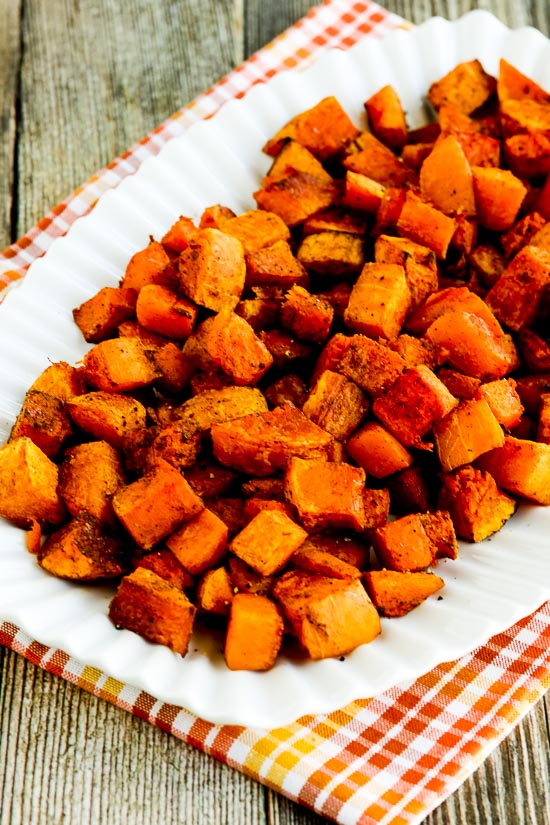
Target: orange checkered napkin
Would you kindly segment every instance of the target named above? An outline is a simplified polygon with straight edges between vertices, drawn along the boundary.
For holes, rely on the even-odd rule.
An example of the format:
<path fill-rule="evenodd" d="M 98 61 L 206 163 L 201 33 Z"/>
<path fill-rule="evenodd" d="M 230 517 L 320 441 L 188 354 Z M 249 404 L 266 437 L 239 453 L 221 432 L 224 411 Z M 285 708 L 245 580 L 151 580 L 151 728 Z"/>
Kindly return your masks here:
<path fill-rule="evenodd" d="M 441 665 L 416 681 L 399 685 L 371 699 L 359 700 L 331 714 L 303 717 L 292 724 L 274 730 L 213 725 L 176 706 L 165 703 L 33 639 L 12 624 L 0 621 L 0 643 L 13 649 L 41 667 L 141 717 L 323 815 L 343 825 L 404 825 L 419 822 L 468 776 L 550 686 L 550 603 L 457 662 Z M 347 48 L 365 35 L 379 36 L 405 22 L 374 4 L 349 0 L 326 0 L 306 17 L 88 181 L 0 257 L 0 280 L 5 286 L 22 277 L 30 264 L 81 215 L 88 212 L 102 193 L 113 186 L 196 120 L 212 115 L 225 101 L 245 93 L 250 87 L 284 69 L 304 64 L 321 50 L 337 46 Z"/>

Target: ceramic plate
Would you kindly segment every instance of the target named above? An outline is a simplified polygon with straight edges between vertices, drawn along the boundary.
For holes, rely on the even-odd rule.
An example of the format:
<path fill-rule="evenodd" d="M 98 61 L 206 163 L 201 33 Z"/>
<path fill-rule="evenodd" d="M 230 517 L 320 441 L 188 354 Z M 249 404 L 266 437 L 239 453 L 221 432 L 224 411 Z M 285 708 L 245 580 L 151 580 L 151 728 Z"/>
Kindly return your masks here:
<path fill-rule="evenodd" d="M 540 33 L 530 29 L 511 31 L 485 12 L 474 12 L 454 23 L 435 18 L 411 32 L 397 31 L 379 42 L 369 37 L 347 52 L 329 51 L 301 73 L 283 73 L 269 83 L 253 87 L 243 100 L 227 103 L 215 117 L 192 127 L 183 137 L 172 140 L 157 157 L 150 159 L 113 191 L 105 194 L 91 214 L 77 221 L 65 237 L 57 240 L 0 307 L 0 440 L 6 439 L 28 386 L 50 361 L 63 360 L 75 363 L 87 350 L 70 312 L 104 285 L 116 285 L 131 254 L 146 244 L 150 233 L 159 238 L 181 213 L 197 219 L 205 206 L 220 202 L 240 212 L 254 205 L 251 195 L 270 164 L 260 147 L 289 117 L 334 93 L 356 123 L 364 126 L 363 101 L 384 84 L 393 84 L 403 101 L 410 127 L 426 122 L 423 96 L 431 83 L 460 61 L 479 57 L 487 71 L 496 74 L 501 55 L 550 89 L 550 44 Z M 446 583 L 442 600 L 435 597 L 401 620 L 383 620 L 382 636 L 342 660 L 298 663 L 281 658 L 269 673 L 229 672 L 219 652 L 219 641 L 197 633 L 185 659 L 128 631 L 117 631 L 106 616 L 112 592 L 108 588 L 69 584 L 44 573 L 25 549 L 22 531 L 0 522 L 0 619 L 13 622 L 34 639 L 57 648 L 111 676 L 216 722 L 275 727 L 307 713 L 328 712 L 356 698 L 367 697 L 421 675 L 442 661 L 456 659 L 531 612 L 550 597 L 550 510 L 525 505 L 497 536 L 478 545 L 462 545 L 460 560 L 443 562 L 437 567 Z"/>

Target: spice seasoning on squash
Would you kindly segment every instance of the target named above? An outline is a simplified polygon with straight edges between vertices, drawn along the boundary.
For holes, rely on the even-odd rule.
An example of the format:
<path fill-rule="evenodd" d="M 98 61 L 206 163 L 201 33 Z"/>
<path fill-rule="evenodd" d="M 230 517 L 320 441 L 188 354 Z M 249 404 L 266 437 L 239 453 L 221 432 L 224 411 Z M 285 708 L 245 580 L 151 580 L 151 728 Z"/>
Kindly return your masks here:
<path fill-rule="evenodd" d="M 31 384 L 7 444 L 0 448 L 0 515 L 28 530 L 27 548 L 50 574 L 79 581 L 121 579 L 108 611 L 114 623 L 185 656 L 196 620 L 223 628 L 226 667 L 261 671 L 272 667 L 288 636 L 311 659 L 345 655 L 381 633 L 380 617 L 400 617 L 440 590 L 444 580 L 430 568 L 458 556 L 457 536 L 476 543 L 495 533 L 513 515 L 520 499 L 550 506 L 550 161 L 550 95 L 503 59 L 496 79 L 475 59 L 458 65 L 428 89 L 438 120 L 410 131 L 397 92 L 386 84 L 364 102 L 371 132 L 353 123 L 336 99 L 329 96 L 285 124 L 264 147 L 273 164 L 253 195 L 258 207 L 239 214 L 219 203 L 206 207 L 196 221 L 183 214 L 130 259 L 118 286 L 105 286 L 74 310 L 75 322 L 91 347 L 80 365 L 52 364 Z"/>

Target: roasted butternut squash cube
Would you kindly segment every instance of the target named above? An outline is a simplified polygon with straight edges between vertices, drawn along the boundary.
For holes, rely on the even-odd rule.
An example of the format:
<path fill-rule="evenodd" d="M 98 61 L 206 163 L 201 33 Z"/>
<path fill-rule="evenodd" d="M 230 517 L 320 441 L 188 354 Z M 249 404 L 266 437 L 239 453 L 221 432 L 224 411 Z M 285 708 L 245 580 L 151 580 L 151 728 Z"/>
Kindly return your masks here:
<path fill-rule="evenodd" d="M 511 64 L 506 59 L 501 58 L 499 64 L 499 72 L 497 80 L 497 94 L 500 103 L 512 99 L 518 100 L 525 99 L 532 99 L 541 102 L 550 102 L 550 94 L 544 90 L 541 86 L 521 72 L 518 68 Z"/>
<path fill-rule="evenodd" d="M 101 522 L 114 525 L 115 519 L 112 504 L 112 497 L 125 482 L 125 477 L 120 455 L 117 450 L 105 441 L 90 441 L 72 446 L 65 453 L 59 469 L 59 491 L 71 515 L 76 516 L 81 512 L 88 512 Z"/>
<path fill-rule="evenodd" d="M 188 297 L 198 305 L 216 312 L 224 308 L 234 309 L 240 299 L 245 284 L 246 268 L 243 244 L 239 240 L 214 228 L 206 228 L 199 231 L 178 259 L 178 268 L 181 288 Z"/>
<path fill-rule="evenodd" d="M 506 436 L 503 445 L 483 454 L 477 461 L 478 466 L 490 473 L 496 481 L 497 485 L 512 494 L 542 505 L 550 505 L 550 445 L 523 439 L 518 439 L 512 436 Z"/>
<path fill-rule="evenodd" d="M 404 469 L 412 464 L 413 460 L 412 456 L 395 437 L 377 422 L 369 421 L 349 439 L 346 445 L 346 450 L 350 457 L 364 469 L 366 473 L 380 479 Z"/>
<path fill-rule="evenodd" d="M 439 259 L 445 259 L 450 245 L 457 228 L 456 220 L 420 198 L 412 192 L 408 192 L 400 212 L 396 226 L 399 235 L 431 249 Z"/>
<path fill-rule="evenodd" d="M 448 511 L 442 509 L 421 513 L 420 515 L 422 523 L 428 537 L 435 547 L 435 559 L 445 558 L 456 559 L 458 556 L 458 545 L 453 523 Z"/>
<path fill-rule="evenodd" d="M 302 236 L 304 237 L 310 234 L 318 234 L 326 231 L 339 232 L 361 236 L 365 234 L 367 230 L 367 219 L 363 216 L 353 213 L 341 207 L 334 207 L 312 216 L 305 221 L 302 227 Z"/>
<path fill-rule="evenodd" d="M 550 251 L 527 245 L 512 260 L 486 296 L 486 302 L 500 322 L 515 332 L 531 326 L 542 310 L 550 282 Z"/>
<path fill-rule="evenodd" d="M 289 571 L 276 581 L 273 593 L 300 644 L 310 658 L 315 660 L 346 655 L 361 645 L 370 642 L 378 636 L 381 628 L 379 615 L 359 579 L 337 579 L 312 574 L 302 571 Z"/>
<path fill-rule="evenodd" d="M 334 314 L 334 309 L 327 301 L 309 292 L 299 285 L 294 285 L 286 294 L 281 307 L 280 315 L 281 323 L 299 339 L 321 344 L 328 337 Z"/>
<path fill-rule="evenodd" d="M 172 342 L 170 342 L 152 351 L 151 356 L 154 367 L 158 377 L 155 380 L 154 384 L 160 391 L 173 396 L 181 393 L 188 384 L 191 376 L 192 370 L 187 359 L 178 345 Z"/>
<path fill-rule="evenodd" d="M 287 240 L 279 240 L 274 243 L 246 255 L 246 286 L 259 286 L 271 285 L 288 287 L 304 278 L 304 269 L 300 260 L 295 257 Z M 259 211 L 257 214 L 270 214 Z"/>
<path fill-rule="evenodd" d="M 386 393 L 375 400 L 372 409 L 375 415 L 390 432 L 406 447 L 421 446 L 421 438 L 428 433 L 436 422 L 443 418 L 457 406 L 458 401 L 430 369 L 423 364 L 408 370 L 400 376 Z"/>
<path fill-rule="evenodd" d="M 129 630 L 154 643 L 164 645 L 184 657 L 187 652 L 192 632 L 196 608 L 182 591 L 150 570 L 140 567 L 123 578 L 109 608 L 109 617 L 116 627 Z"/>
<path fill-rule="evenodd" d="M 21 408 L 10 434 L 10 440 L 24 436 L 28 437 L 50 458 L 55 458 L 65 441 L 72 433 L 71 422 L 63 402 L 59 399 L 46 393 L 36 390 L 29 390 L 26 394 Z"/>
<path fill-rule="evenodd" d="M 437 592 L 444 587 L 444 580 L 432 572 L 401 572 L 383 569 L 364 572 L 363 580 L 368 593 L 376 608 L 382 616 L 390 618 L 403 616 L 417 607 L 430 596 Z"/>
<path fill-rule="evenodd" d="M 524 409 L 516 389 L 516 381 L 510 378 L 497 380 L 481 384 L 476 393 L 476 398 L 481 398 L 485 399 L 498 422 L 506 429 L 512 429 L 518 425 L 524 412 Z"/>
<path fill-rule="evenodd" d="M 165 285 L 169 287 L 173 286 L 174 277 L 170 270 L 171 261 L 167 252 L 159 242 L 151 240 L 147 247 L 135 253 L 130 260 L 120 283 L 120 287 L 127 289 L 139 290 L 144 286 L 152 283 Z"/>
<path fill-rule="evenodd" d="M 376 214 L 379 209 L 386 190 L 386 186 L 378 181 L 358 172 L 348 169 L 346 172 L 344 194 L 342 200 L 343 205 L 350 209 L 369 214 Z"/>
<path fill-rule="evenodd" d="M 380 338 L 393 339 L 398 336 L 411 304 L 411 298 L 404 267 L 396 264 L 366 263 L 352 289 L 344 317 L 345 323 L 355 331 L 376 339 Z"/>
<path fill-rule="evenodd" d="M 336 440 L 345 441 L 359 425 L 368 408 L 368 403 L 362 392 L 356 384 L 340 374 L 329 370 L 325 370 L 312 388 L 302 407 L 302 411 L 308 418 L 331 434 Z"/>
<path fill-rule="evenodd" d="M 229 614 L 231 604 L 235 595 L 229 573 L 224 567 L 218 567 L 214 569 L 207 570 L 201 578 L 197 587 L 197 608 L 204 613 L 225 616 Z"/>
<path fill-rule="evenodd" d="M 395 382 L 405 369 L 405 361 L 398 353 L 364 335 L 357 334 L 345 339 L 343 346 L 329 346 L 333 351 L 335 364 L 334 369 L 352 380 L 372 398 L 379 396 L 389 389 Z"/>
<path fill-rule="evenodd" d="M 441 316 L 451 311 L 461 311 L 471 313 L 482 318 L 497 337 L 502 335 L 502 329 L 493 312 L 480 296 L 471 291 L 468 287 L 457 287 L 453 286 L 441 289 L 433 293 L 407 318 L 406 325 L 407 330 L 414 334 L 424 335 L 431 324 Z"/>
<path fill-rule="evenodd" d="M 346 563 L 352 567 L 360 570 L 364 569 L 368 566 L 369 558 L 369 548 L 363 536 L 355 536 L 336 534 L 328 532 L 313 534 L 308 537 L 300 549 L 305 552 L 311 550 L 321 551 L 329 554 Z M 364 495 L 365 509 L 368 510 L 368 505 L 365 501 Z"/>
<path fill-rule="evenodd" d="M 382 234 L 375 241 L 375 262 L 385 264 L 396 264 L 404 267 L 406 280 L 410 291 L 411 309 L 417 308 L 438 286 L 438 274 L 436 258 L 434 252 L 427 247 L 407 239 Z"/>
<path fill-rule="evenodd" d="M 346 170 L 359 174 L 386 186 L 400 186 L 404 184 L 408 174 L 407 168 L 398 157 L 371 132 L 362 132 L 349 146 L 349 152 L 344 159 L 343 164 Z"/>
<path fill-rule="evenodd" d="M 306 269 L 336 277 L 347 277 L 359 272 L 365 261 L 364 243 L 361 235 L 344 232 L 327 230 L 320 232 L 307 234 L 302 240 L 297 252 L 297 258 Z"/>
<path fill-rule="evenodd" d="M 236 593 L 232 600 L 224 648 L 224 657 L 229 670 L 241 670 L 264 671 L 273 667 L 282 643 L 284 624 L 276 603 L 264 596 L 248 593 Z"/>
<path fill-rule="evenodd" d="M 494 479 L 488 472 L 466 465 L 454 471 L 442 476 L 438 505 L 449 512 L 456 532 L 460 538 L 473 542 L 479 542 L 498 531 L 514 513 L 517 507 L 517 502 L 498 488 Z"/>
<path fill-rule="evenodd" d="M 85 340 L 91 343 L 97 343 L 114 335 L 120 323 L 133 317 L 135 313 L 137 294 L 135 289 L 120 287 L 104 287 L 73 311 L 73 315 L 75 322 L 81 331 Z"/>
<path fill-rule="evenodd" d="M 72 366 L 66 362 L 61 361 L 50 364 L 35 380 L 29 388 L 30 390 L 43 392 L 64 402 L 75 396 L 81 395 L 84 391 L 85 387 L 82 371 Z"/>
<path fill-rule="evenodd" d="M 526 179 L 544 177 L 550 173 L 550 137 L 544 134 L 534 133 L 526 133 L 524 134 L 516 134 L 506 138 L 503 145 L 503 151 L 506 165 L 517 178 Z"/>
<path fill-rule="evenodd" d="M 180 216 L 169 228 L 162 238 L 161 241 L 162 246 L 169 252 L 179 255 L 189 244 L 190 239 L 197 233 L 198 228 L 190 218 L 185 216 Z"/>
<path fill-rule="evenodd" d="M 269 351 L 250 325 L 242 318 L 230 309 L 221 309 L 214 318 L 208 330 L 205 346 L 208 354 L 216 366 L 220 367 L 232 380 L 237 386 L 244 386 L 254 384 L 261 378 L 273 363 L 273 359 Z"/>
<path fill-rule="evenodd" d="M 248 415 L 232 421 L 213 425 L 211 431 L 214 454 L 218 461 L 227 466 L 253 476 L 270 476 L 280 470 L 284 470 L 293 456 L 305 458 L 326 458 L 333 439 L 330 434 L 309 420 L 301 411 L 286 405 L 265 413 Z"/>
<path fill-rule="evenodd" d="M 202 213 L 199 222 L 199 229 L 210 228 L 216 228 L 221 230 L 226 222 L 232 218 L 236 217 L 236 213 L 228 207 L 220 204 L 215 204 L 205 208 Z"/>
<path fill-rule="evenodd" d="M 205 507 L 166 538 L 166 545 L 186 570 L 194 576 L 202 575 L 206 570 L 217 566 L 225 556 L 228 542 L 228 529 L 225 523 L 212 511 Z"/>
<path fill-rule="evenodd" d="M 528 133 L 536 133 L 546 136 L 550 135 L 550 102 L 527 98 L 520 99 L 509 99 L 501 102 L 499 108 L 499 119 L 503 136 L 507 138 L 514 135 Z"/>
<path fill-rule="evenodd" d="M 179 297 L 174 291 L 157 284 L 145 285 L 139 292 L 136 304 L 136 314 L 138 322 L 146 329 L 174 339 L 181 340 L 188 338 L 192 331 L 197 317 L 197 308 L 195 304 L 187 299 Z"/>
<path fill-rule="evenodd" d="M 187 590 L 192 588 L 194 584 L 194 580 L 190 573 L 184 569 L 171 551 L 167 548 L 162 548 L 147 553 L 136 561 L 135 567 L 141 567 L 151 570 L 162 578 L 181 590 Z"/>
<path fill-rule="evenodd" d="M 178 470 L 166 462 L 161 461 L 150 472 L 126 486 L 119 488 L 113 498 L 113 507 L 116 515 L 129 533 L 140 547 L 147 550 L 170 534 L 184 522 L 189 520 L 203 509 L 204 504 Z"/>
<path fill-rule="evenodd" d="M 22 436 L 0 447 L 0 515 L 21 527 L 28 527 L 33 520 L 43 524 L 59 525 L 67 514 L 58 490 L 58 467 L 28 436 Z"/>
<path fill-rule="evenodd" d="M 286 241 L 291 237 L 288 227 L 278 215 L 267 211 L 250 210 L 224 221 L 222 226 L 225 233 L 237 239 L 242 243 L 245 255 L 249 255 L 278 242 Z"/>
<path fill-rule="evenodd" d="M 446 362 L 455 369 L 469 376 L 483 380 L 495 380 L 503 377 L 515 369 L 519 364 L 516 348 L 511 338 L 502 332 L 497 335 L 484 319 L 473 313 L 458 309 L 441 315 L 430 325 L 425 334 L 427 340 L 447 351 Z"/>
<path fill-rule="evenodd" d="M 202 443 L 200 432 L 190 428 L 181 420 L 177 420 L 169 424 L 164 425 L 154 436 L 145 453 L 144 464 L 145 468 L 152 469 L 160 461 L 164 461 L 170 464 L 178 470 L 189 468 L 194 465 L 199 455 Z"/>
<path fill-rule="evenodd" d="M 146 419 L 146 409 L 140 402 L 133 398 L 124 395 L 107 392 L 97 391 L 74 397 L 67 402 L 67 408 L 72 419 L 76 425 L 99 440 L 104 440 L 117 448 L 122 447 L 129 434 L 145 427 Z"/>
<path fill-rule="evenodd" d="M 185 401 L 175 412 L 175 417 L 185 427 L 192 431 L 207 433 L 214 424 L 228 422 L 245 416 L 268 412 L 267 403 L 262 393 L 257 388 L 229 386 L 221 389 L 204 390 Z"/>
<path fill-rule="evenodd" d="M 127 392 L 150 385 L 159 376 L 153 363 L 140 339 L 123 337 L 125 338 L 109 339 L 96 344 L 86 355 L 84 359 L 84 374 L 87 382 L 94 388 L 102 392 Z"/>
<path fill-rule="evenodd" d="M 371 129 L 375 136 L 393 150 L 402 150 L 407 140 L 407 126 L 404 112 L 397 91 L 390 85 L 386 85 L 371 96 L 364 104 Z"/>
<path fill-rule="evenodd" d="M 433 150 L 424 161 L 420 170 L 420 188 L 423 199 L 431 203 L 444 214 L 451 215 L 459 213 L 469 216 L 475 216 L 476 210 L 472 172 L 469 163 L 459 142 L 455 136 L 450 134 L 437 141 Z"/>
<path fill-rule="evenodd" d="M 434 425 L 434 436 L 439 459 L 445 473 L 453 470 L 462 465 L 470 463 L 483 453 L 496 447 L 502 446 L 504 442 L 504 434 L 502 428 L 485 399 L 463 401 L 459 406 Z"/>
<path fill-rule="evenodd" d="M 294 552 L 307 538 L 307 534 L 305 530 L 285 513 L 279 510 L 266 509 L 259 512 L 233 539 L 230 544 L 230 550 L 253 569 L 264 576 L 270 576 L 278 572 L 284 567 Z"/>
<path fill-rule="evenodd" d="M 472 169 L 476 211 L 479 222 L 485 228 L 493 231 L 502 232 L 508 231 L 513 225 L 516 220 L 519 210 L 527 193 L 527 188 L 513 173 L 508 170 L 495 167 L 485 167 L 477 166 Z"/>
<path fill-rule="evenodd" d="M 430 86 L 428 98 L 436 110 L 443 104 L 451 104 L 466 114 L 470 114 L 484 104 L 496 90 L 496 80 L 485 72 L 481 63 L 477 59 L 460 63 L 444 76 Z"/>
<path fill-rule="evenodd" d="M 288 227 L 296 226 L 318 212 L 331 207 L 338 197 L 337 185 L 321 164 L 310 151 L 295 140 L 289 140 L 282 147 L 267 176 L 263 179 L 261 189 L 254 193 L 254 197 L 260 209 L 273 212 L 278 215 Z"/>
<path fill-rule="evenodd" d="M 437 547 L 427 534 L 420 513 L 413 513 L 401 517 L 373 531 L 373 546 L 381 566 L 401 572 L 414 572 L 424 570 L 435 562 Z"/>
<path fill-rule="evenodd" d="M 444 348 L 425 339 L 416 338 L 405 333 L 399 335 L 396 339 L 388 343 L 388 347 L 393 351 L 399 354 L 403 359 L 407 368 L 414 367 L 423 364 L 432 369 L 439 368 L 446 358 L 447 353 Z"/>
<path fill-rule="evenodd" d="M 445 385 L 452 395 L 461 400 L 469 400 L 475 397 L 479 389 L 482 385 L 481 379 L 466 375 L 456 370 L 444 367 L 438 370 L 437 374 L 439 378 Z"/>
<path fill-rule="evenodd" d="M 301 522 L 307 531 L 319 531 L 325 529 L 335 528 L 360 532 L 365 529 L 366 523 L 363 496 L 365 484 L 365 473 L 363 469 L 349 464 L 297 458 L 293 458 L 288 467 L 285 479 L 285 490 L 288 501 L 296 508 Z"/>
<path fill-rule="evenodd" d="M 49 536 L 38 552 L 37 557 L 40 566 L 52 574 L 60 578 L 78 581 L 92 581 L 117 578 L 129 569 L 129 554 L 123 541 L 90 513 L 82 512 L 74 517 L 71 521 Z"/>
<path fill-rule="evenodd" d="M 316 547 L 306 541 L 294 553 L 291 558 L 289 563 L 291 568 L 319 575 L 335 578 L 348 579 L 360 578 L 361 574 L 359 568 L 340 558 L 333 553 L 323 549 Z"/>
<path fill-rule="evenodd" d="M 278 154 L 285 141 L 292 139 L 306 147 L 318 158 L 324 161 L 340 152 L 347 143 L 355 137 L 359 132 L 334 96 L 330 96 L 323 99 L 313 107 L 301 113 L 293 118 L 266 143 L 263 150 L 268 154 L 274 156 Z"/>

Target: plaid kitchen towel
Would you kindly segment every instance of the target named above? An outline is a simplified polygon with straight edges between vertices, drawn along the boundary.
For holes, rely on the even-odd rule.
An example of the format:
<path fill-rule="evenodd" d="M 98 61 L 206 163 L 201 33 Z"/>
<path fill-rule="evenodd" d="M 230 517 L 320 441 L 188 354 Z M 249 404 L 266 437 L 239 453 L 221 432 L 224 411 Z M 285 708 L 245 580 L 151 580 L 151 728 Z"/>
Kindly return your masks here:
<path fill-rule="evenodd" d="M 11 648 L 39 666 L 156 725 L 334 821 L 348 825 L 375 823 L 394 825 L 417 823 L 463 782 L 550 686 L 550 604 L 545 606 L 457 662 L 442 664 L 418 680 L 397 686 L 371 699 L 356 701 L 330 714 L 303 717 L 289 725 L 272 730 L 211 724 L 180 708 L 163 702 L 31 638 L 9 622 L 0 622 L 0 643 Z M 324 49 L 350 46 L 366 35 L 381 36 L 406 22 L 371 2 L 327 0 L 292 27 L 90 179 L 18 241 L 0 255 L 0 283 L 5 287 L 23 277 L 30 264 L 46 251 L 55 238 L 65 234 L 74 221 L 91 210 L 97 199 L 197 120 L 213 115 L 225 101 L 241 96 L 254 84 L 265 80 L 282 70 L 304 65 Z"/>

